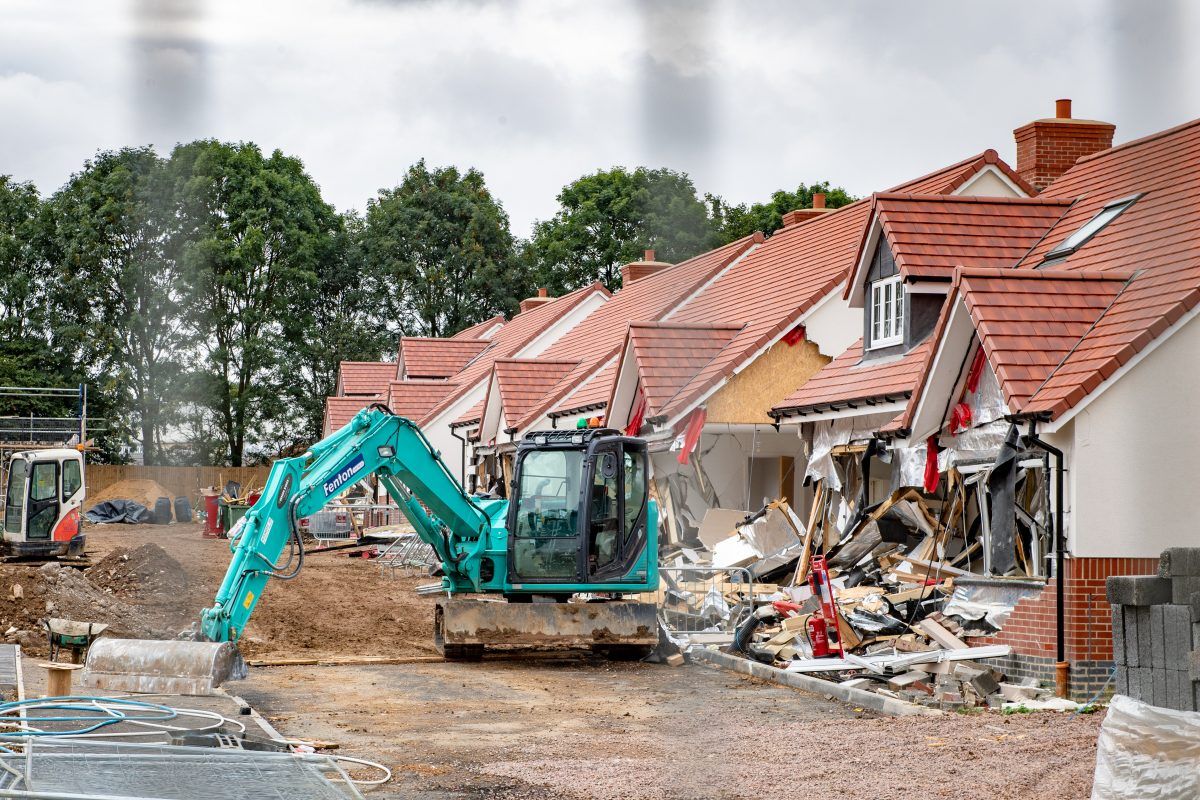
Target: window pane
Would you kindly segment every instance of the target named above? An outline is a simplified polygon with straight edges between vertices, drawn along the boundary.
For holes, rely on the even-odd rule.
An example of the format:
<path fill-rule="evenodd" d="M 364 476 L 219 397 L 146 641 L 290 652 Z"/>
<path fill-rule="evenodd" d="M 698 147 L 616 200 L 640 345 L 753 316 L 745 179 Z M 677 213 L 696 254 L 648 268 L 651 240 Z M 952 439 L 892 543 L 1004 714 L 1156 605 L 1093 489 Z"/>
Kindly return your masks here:
<path fill-rule="evenodd" d="M 635 527 L 638 519 L 641 515 L 646 504 L 647 496 L 646 478 L 643 461 L 638 454 L 625 453 L 624 513 L 625 517 L 625 535 L 627 543 L 635 532 Z"/>
<path fill-rule="evenodd" d="M 31 501 L 39 501 L 56 499 L 58 491 L 56 483 L 57 474 L 56 465 L 52 463 L 37 463 L 33 468 L 30 496 Z"/>
<path fill-rule="evenodd" d="M 589 552 L 594 560 L 593 569 L 605 566 L 615 560 L 618 554 L 619 502 L 619 475 L 616 451 L 609 450 L 597 452 L 595 476 L 592 488 L 589 515 Z"/>
<path fill-rule="evenodd" d="M 892 337 L 893 333 L 892 321 L 894 316 L 893 297 L 893 284 L 890 282 L 883 287 L 885 299 L 884 306 L 884 338 L 888 338 Z"/>
<path fill-rule="evenodd" d="M 65 501 L 70 499 L 79 489 L 81 484 L 79 463 L 74 461 L 68 461 L 63 463 L 63 482 L 62 499 Z"/>
<path fill-rule="evenodd" d="M 514 549 L 514 570 L 517 576 L 528 579 L 574 579 L 578 572 L 577 558 L 578 500 L 582 467 L 582 453 L 576 451 L 547 450 L 528 452 L 521 461 L 518 493 L 514 500 L 518 507 Z"/>
<path fill-rule="evenodd" d="M 898 282 L 895 287 L 895 307 L 896 309 L 894 327 L 894 335 L 899 336 L 903 336 L 904 306 L 904 295 L 900 284 Z"/>
<path fill-rule="evenodd" d="M 28 473 L 28 462 L 20 459 L 13 462 L 11 471 L 9 475 L 6 496 L 5 528 L 10 532 L 15 533 L 20 532 L 26 489 L 26 481 Z"/>

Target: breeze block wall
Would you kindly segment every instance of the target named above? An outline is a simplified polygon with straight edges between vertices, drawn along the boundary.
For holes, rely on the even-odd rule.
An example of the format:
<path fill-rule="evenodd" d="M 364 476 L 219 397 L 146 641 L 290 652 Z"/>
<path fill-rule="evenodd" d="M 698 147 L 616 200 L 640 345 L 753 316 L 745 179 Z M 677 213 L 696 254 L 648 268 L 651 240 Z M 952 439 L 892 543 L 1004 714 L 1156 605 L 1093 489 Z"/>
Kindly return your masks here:
<path fill-rule="evenodd" d="M 1066 657 L 1070 665 L 1070 698 L 1081 702 L 1089 700 L 1103 689 L 1108 693 L 1114 685 L 1105 686 L 1114 668 L 1112 610 L 1106 595 L 1106 581 L 1111 576 L 1143 575 L 1157 570 L 1160 560 L 1151 558 L 1070 558 L 1065 561 L 1067 577 L 1065 597 Z M 994 665 L 1012 679 L 1031 678 L 1051 687 L 1055 683 L 1057 578 L 1051 578 L 1041 590 L 1019 601 L 997 635 L 971 643 L 1008 645 L 1014 650 L 1010 656 L 994 660 Z"/>

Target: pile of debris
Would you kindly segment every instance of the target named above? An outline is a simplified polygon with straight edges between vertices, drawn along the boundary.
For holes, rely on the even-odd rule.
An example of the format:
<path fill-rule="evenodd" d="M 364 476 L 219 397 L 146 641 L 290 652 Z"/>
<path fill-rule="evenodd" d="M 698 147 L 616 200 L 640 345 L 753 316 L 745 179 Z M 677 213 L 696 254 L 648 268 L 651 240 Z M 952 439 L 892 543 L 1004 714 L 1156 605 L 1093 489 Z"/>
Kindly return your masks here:
<path fill-rule="evenodd" d="M 118 547 L 86 571 L 92 584 L 103 591 L 120 596 L 128 596 L 140 593 L 162 593 L 185 590 L 188 584 L 187 573 L 180 564 L 155 543 L 147 543 L 133 549 Z"/>
<path fill-rule="evenodd" d="M 1010 655 L 1009 646 L 989 644 L 985 638 L 998 633 L 1017 600 L 1040 589 L 1024 570 L 1014 570 L 1010 578 L 983 578 L 965 568 L 983 544 L 976 525 L 974 532 L 963 523 L 968 497 L 963 480 L 953 472 L 947 498 L 939 504 L 914 488 L 896 490 L 886 501 L 860 511 L 830 513 L 831 496 L 819 486 L 807 526 L 780 500 L 737 522 L 732 536 L 713 536 L 718 525 L 730 523 L 729 511 L 707 516 L 693 545 L 670 555 L 664 568 L 663 617 L 671 635 L 697 645 L 727 644 L 730 651 L 794 672 L 807 673 L 901 699 L 944 708 L 1012 703 L 1037 705 L 1045 693 L 1030 682 L 1005 683 L 1002 672 L 981 662 Z M 1009 540 L 1021 564 L 1021 538 Z"/>

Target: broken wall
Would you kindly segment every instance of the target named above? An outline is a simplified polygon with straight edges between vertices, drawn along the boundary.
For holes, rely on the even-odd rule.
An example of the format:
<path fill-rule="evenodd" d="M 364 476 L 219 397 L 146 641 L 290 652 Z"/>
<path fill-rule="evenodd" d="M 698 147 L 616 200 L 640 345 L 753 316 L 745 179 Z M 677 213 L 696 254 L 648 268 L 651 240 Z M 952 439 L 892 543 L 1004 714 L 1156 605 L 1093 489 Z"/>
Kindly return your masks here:
<path fill-rule="evenodd" d="M 821 354 L 815 342 L 804 340 L 790 346 L 782 339 L 731 378 L 707 400 L 707 422 L 774 424 L 768 412 L 809 379 L 816 372 L 832 360 Z"/>

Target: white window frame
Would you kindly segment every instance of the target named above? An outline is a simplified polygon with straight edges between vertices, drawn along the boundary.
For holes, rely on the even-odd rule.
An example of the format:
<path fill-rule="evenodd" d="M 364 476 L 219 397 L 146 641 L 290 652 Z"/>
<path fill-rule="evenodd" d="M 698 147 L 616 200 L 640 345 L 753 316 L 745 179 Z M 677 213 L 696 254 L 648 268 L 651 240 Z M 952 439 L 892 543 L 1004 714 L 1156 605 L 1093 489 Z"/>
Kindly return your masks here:
<path fill-rule="evenodd" d="M 874 349 L 886 347 L 901 343 L 904 338 L 903 326 L 904 322 L 904 295 L 900 274 L 874 281 L 870 285 L 868 313 L 870 320 L 870 343 L 868 349 Z"/>

